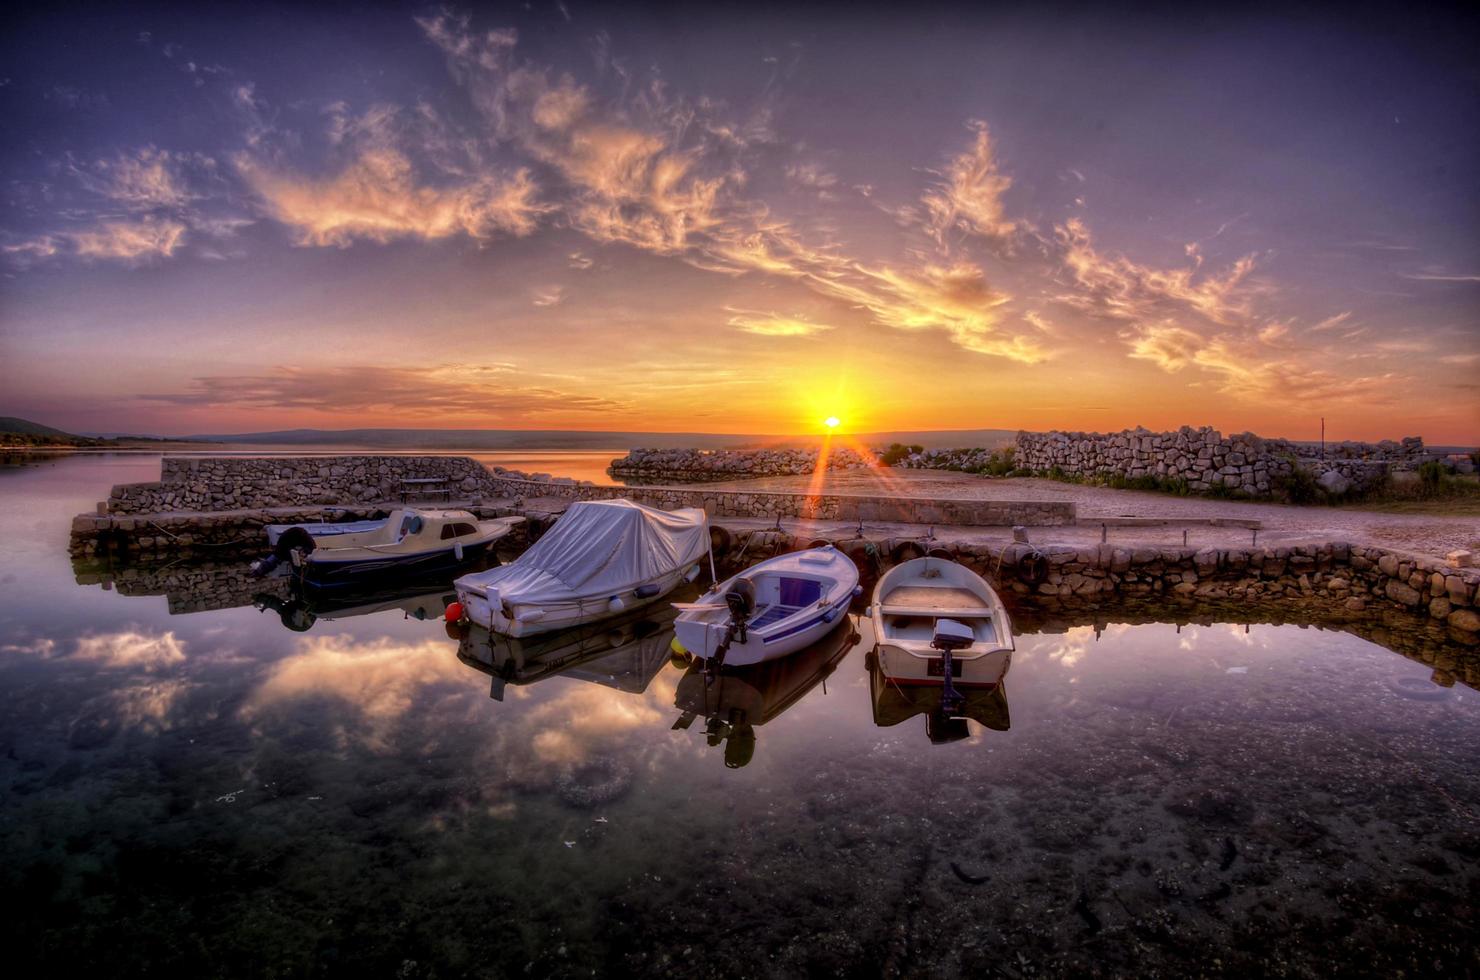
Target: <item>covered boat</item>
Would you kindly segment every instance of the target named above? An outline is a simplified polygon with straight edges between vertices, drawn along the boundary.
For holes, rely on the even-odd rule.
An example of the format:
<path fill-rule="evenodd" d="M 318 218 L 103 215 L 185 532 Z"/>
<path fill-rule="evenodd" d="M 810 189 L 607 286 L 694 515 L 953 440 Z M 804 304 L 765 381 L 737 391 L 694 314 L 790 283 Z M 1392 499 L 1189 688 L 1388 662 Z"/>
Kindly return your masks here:
<path fill-rule="evenodd" d="M 282 561 L 289 561 L 303 582 L 321 589 L 359 587 L 391 577 L 445 575 L 485 561 L 494 543 L 508 535 L 512 528 L 523 522 L 522 516 L 482 520 L 465 510 L 425 510 L 406 508 L 395 510 L 383 524 L 364 531 L 335 531 L 316 537 L 312 524 L 292 526 L 281 532 L 272 555 L 252 565 L 256 574 L 267 574 Z"/>
<path fill-rule="evenodd" d="M 698 658 L 738 667 L 788 655 L 825 636 L 859 593 L 859 573 L 852 560 L 830 545 L 775 557 L 747 569 L 710 590 L 695 603 L 676 604 L 681 611 L 675 624 L 677 638 L 684 650 Z"/>
<path fill-rule="evenodd" d="M 954 707 L 952 702 L 960 697 L 955 687 L 992 686 L 1001 683 L 1009 667 L 1014 644 L 1010 622 L 999 597 L 986 581 L 963 565 L 945 558 L 925 557 L 905 562 L 889 570 L 876 586 L 869 612 L 875 633 L 877 665 L 883 674 L 897 684 L 941 685 L 948 714 Z"/>
<path fill-rule="evenodd" d="M 696 661 L 678 682 L 674 704 L 682 713 L 672 728 L 686 731 L 700 715 L 707 719 L 704 731 L 709 746 L 723 745 L 725 765 L 730 768 L 741 768 L 753 758 L 756 742 L 756 729 L 790 708 L 831 675 L 860 638 L 847 617 L 841 617 L 824 636 L 791 656 L 743 667 L 729 666 L 713 672 Z"/>
<path fill-rule="evenodd" d="M 640 695 L 669 659 L 674 610 L 662 604 L 638 609 L 607 620 L 526 638 L 509 637 L 475 626 L 467 629 L 460 639 L 458 657 L 465 664 L 491 677 L 489 697 L 502 702 L 507 685 L 523 686 L 556 676 L 565 676 Z"/>
<path fill-rule="evenodd" d="M 510 636 L 526 636 L 613 617 L 666 596 L 681 582 L 695 578 L 711 543 L 705 512 L 697 507 L 666 511 L 619 499 L 575 502 L 537 542 L 515 561 L 501 567 L 461 577 L 454 583 L 466 618 L 476 625 Z"/>

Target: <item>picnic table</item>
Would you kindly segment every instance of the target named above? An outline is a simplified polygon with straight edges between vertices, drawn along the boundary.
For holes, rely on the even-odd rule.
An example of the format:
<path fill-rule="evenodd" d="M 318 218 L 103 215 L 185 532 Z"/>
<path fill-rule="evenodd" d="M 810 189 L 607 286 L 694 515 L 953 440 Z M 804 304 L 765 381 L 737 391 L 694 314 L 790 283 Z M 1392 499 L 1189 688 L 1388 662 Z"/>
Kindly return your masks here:
<path fill-rule="evenodd" d="M 412 496 L 432 498 L 440 497 L 443 501 L 450 502 L 453 491 L 447 478 L 437 477 L 424 477 L 422 478 L 406 478 L 401 480 L 401 499 L 403 503 L 408 502 Z"/>

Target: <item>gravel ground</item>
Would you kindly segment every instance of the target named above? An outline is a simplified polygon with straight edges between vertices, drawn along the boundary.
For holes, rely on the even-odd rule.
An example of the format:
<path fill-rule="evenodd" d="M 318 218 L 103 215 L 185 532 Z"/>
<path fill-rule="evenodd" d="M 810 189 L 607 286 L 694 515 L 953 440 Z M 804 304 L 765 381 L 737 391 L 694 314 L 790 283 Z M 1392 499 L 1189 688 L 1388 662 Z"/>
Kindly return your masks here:
<path fill-rule="evenodd" d="M 988 479 L 968 474 L 937 471 L 886 470 L 882 471 L 850 471 L 827 474 L 823 490 L 836 493 L 1036 501 L 1072 501 L 1077 505 L 1080 521 L 1091 522 L 1097 517 L 1118 516 L 1177 519 L 1217 517 L 1255 518 L 1263 522 L 1263 528 L 1284 539 L 1292 535 L 1380 545 L 1439 556 L 1461 548 L 1480 553 L 1480 517 L 1424 514 L 1400 514 L 1344 508 L 1309 507 L 1192 497 L 1068 484 L 1037 478 Z M 812 488 L 812 476 L 795 476 L 706 484 L 718 488 L 800 492 Z"/>

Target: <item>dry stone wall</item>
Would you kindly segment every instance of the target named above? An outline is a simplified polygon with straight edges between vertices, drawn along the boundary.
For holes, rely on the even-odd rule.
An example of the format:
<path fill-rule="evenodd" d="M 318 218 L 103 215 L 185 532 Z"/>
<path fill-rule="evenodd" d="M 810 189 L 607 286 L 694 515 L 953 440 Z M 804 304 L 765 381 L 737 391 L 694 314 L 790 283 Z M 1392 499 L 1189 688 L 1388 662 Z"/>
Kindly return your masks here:
<path fill-rule="evenodd" d="M 1297 466 L 1311 473 L 1332 494 L 1360 491 L 1379 484 L 1391 469 L 1413 469 L 1426 457 L 1422 440 L 1413 436 L 1398 442 L 1329 444 L 1324 455 L 1316 448 L 1282 439 L 1266 439 L 1248 432 L 1227 437 L 1211 427 L 1186 427 L 1170 432 L 1155 432 L 1142 428 L 1107 434 L 1075 432 L 1019 433 L 1015 445 L 1016 466 L 1037 472 L 1061 471 L 1070 476 L 1181 479 L 1195 492 L 1207 492 L 1220 487 L 1254 496 L 1271 496 Z"/>
<path fill-rule="evenodd" d="M 620 479 L 696 482 L 759 477 L 811 474 L 816 468 L 820 451 L 799 449 L 717 450 L 677 449 L 673 450 L 633 449 L 624 457 L 613 460 L 609 471 Z M 838 470 L 862 469 L 875 463 L 852 449 L 838 447 L 829 453 L 828 468 Z"/>
<path fill-rule="evenodd" d="M 403 479 L 444 478 L 455 496 L 463 498 L 490 493 L 492 474 L 474 459 L 456 456 L 384 456 L 264 457 L 164 457 L 160 482 L 115 486 L 107 504 L 110 514 L 149 514 L 176 511 L 205 511 L 354 504 L 400 500 Z"/>
<path fill-rule="evenodd" d="M 999 526 L 1022 525 L 1044 526 L 1074 524 L 1077 509 L 1071 502 L 974 500 L 751 491 L 713 490 L 700 487 L 608 487 L 585 484 L 547 482 L 495 475 L 498 496 L 516 498 L 553 496 L 571 500 L 591 500 L 624 498 L 658 508 L 703 507 L 711 517 L 786 518 L 972 526 Z"/>

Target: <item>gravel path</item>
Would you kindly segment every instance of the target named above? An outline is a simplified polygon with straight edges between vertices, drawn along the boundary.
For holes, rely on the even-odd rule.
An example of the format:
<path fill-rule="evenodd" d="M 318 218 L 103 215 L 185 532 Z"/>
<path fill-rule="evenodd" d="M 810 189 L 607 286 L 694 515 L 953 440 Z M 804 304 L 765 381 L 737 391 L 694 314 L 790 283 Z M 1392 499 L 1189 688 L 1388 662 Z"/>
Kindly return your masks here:
<path fill-rule="evenodd" d="M 1118 516 L 1177 519 L 1217 517 L 1255 518 L 1271 531 L 1380 545 L 1440 556 L 1464 548 L 1480 554 L 1480 517 L 1425 514 L 1399 514 L 1322 506 L 1308 507 L 1193 497 L 1069 484 L 1038 478 L 989 479 L 967 474 L 939 471 L 908 470 L 856 471 L 828 473 L 823 488 L 826 492 L 898 496 L 1075 502 L 1080 520 L 1091 523 L 1095 517 Z M 812 476 L 794 476 L 705 484 L 720 489 L 805 491 L 813 487 Z"/>

